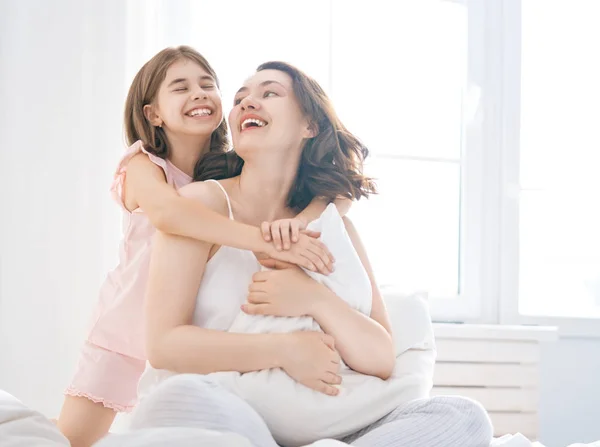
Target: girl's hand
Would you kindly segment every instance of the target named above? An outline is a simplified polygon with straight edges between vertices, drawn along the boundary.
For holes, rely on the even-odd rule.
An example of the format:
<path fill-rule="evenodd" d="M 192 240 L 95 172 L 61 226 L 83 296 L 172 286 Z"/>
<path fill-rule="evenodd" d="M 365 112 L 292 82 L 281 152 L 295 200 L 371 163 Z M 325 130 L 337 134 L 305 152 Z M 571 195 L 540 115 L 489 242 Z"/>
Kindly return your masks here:
<path fill-rule="evenodd" d="M 298 382 L 312 389 L 331 396 L 336 396 L 340 390 L 334 386 L 341 384 L 341 378 L 338 374 L 340 366 L 340 357 L 335 349 L 334 340 L 331 336 L 318 332 L 307 331 L 287 334 L 289 341 L 282 360 L 282 369 L 292 378 Z"/>
<path fill-rule="evenodd" d="M 311 271 L 315 271 L 327 275 L 333 271 L 333 266 L 334 258 L 325 245 L 317 239 L 321 234 L 317 232 L 307 231 L 304 230 L 299 232 L 298 239 L 288 250 L 277 250 L 276 247 L 266 253 L 270 258 L 281 261 L 297 265 Z"/>
<path fill-rule="evenodd" d="M 311 315 L 323 289 L 321 285 L 308 276 L 304 271 L 296 266 L 272 260 L 261 260 L 261 264 L 276 270 L 258 272 L 253 275 L 253 281 L 249 286 L 249 292 L 246 303 L 241 306 L 243 312 L 253 315 L 267 315 L 285 317 L 298 317 Z"/>
<path fill-rule="evenodd" d="M 292 244 L 298 242 L 300 235 L 300 231 L 306 229 L 307 223 L 302 219 L 297 217 L 295 218 L 282 219 L 271 222 L 264 222 L 261 224 L 261 228 L 265 241 L 269 242 L 273 241 L 274 244 L 277 250 L 289 250 Z"/>

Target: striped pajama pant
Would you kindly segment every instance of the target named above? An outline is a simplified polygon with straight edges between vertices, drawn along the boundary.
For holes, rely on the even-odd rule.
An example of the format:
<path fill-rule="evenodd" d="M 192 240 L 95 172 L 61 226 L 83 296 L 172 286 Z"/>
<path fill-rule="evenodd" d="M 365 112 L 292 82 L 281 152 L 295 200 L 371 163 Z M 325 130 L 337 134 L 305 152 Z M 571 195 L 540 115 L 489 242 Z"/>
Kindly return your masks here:
<path fill-rule="evenodd" d="M 133 416 L 131 427 L 132 431 L 159 427 L 200 428 L 240 435 L 255 447 L 278 447 L 261 417 L 243 400 L 222 387 L 198 375 L 185 374 L 172 377 L 164 381 L 146 398 L 139 405 Z M 339 440 L 349 445 L 361 447 L 489 447 L 492 437 L 492 426 L 487 414 L 480 404 L 465 398 L 453 396 L 439 396 L 409 402 L 399 407 L 383 418 L 351 435 Z"/>

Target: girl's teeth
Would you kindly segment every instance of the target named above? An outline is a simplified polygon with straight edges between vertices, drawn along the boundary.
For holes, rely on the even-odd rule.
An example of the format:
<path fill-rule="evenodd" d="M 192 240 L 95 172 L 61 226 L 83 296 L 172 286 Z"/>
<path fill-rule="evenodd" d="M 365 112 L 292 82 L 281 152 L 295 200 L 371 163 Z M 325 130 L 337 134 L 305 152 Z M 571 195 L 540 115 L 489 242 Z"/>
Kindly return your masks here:
<path fill-rule="evenodd" d="M 197 116 L 202 116 L 211 115 L 212 111 L 211 113 L 210 109 L 196 109 L 192 111 L 187 114 L 192 117 Z"/>

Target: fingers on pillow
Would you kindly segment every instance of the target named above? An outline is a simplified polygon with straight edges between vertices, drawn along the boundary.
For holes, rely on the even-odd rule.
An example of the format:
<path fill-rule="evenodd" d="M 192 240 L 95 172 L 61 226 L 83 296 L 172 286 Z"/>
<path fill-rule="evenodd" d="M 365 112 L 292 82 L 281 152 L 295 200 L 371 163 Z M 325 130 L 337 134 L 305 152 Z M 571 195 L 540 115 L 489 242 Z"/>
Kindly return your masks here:
<path fill-rule="evenodd" d="M 328 384 L 321 380 L 314 380 L 316 381 L 311 381 L 305 384 L 305 385 L 314 390 L 324 394 L 332 396 L 336 396 L 340 391 L 334 386 Z"/>
<path fill-rule="evenodd" d="M 334 259 L 332 255 L 329 251 L 326 246 L 318 241 L 315 241 L 315 243 L 311 244 L 309 250 L 315 255 L 316 255 L 321 262 L 325 263 L 329 271 L 333 271 L 333 265 Z"/>
<path fill-rule="evenodd" d="M 307 270 L 314 271 L 312 272 L 317 271 L 317 267 L 315 265 L 312 260 L 317 257 L 315 255 L 309 252 L 304 252 L 300 254 L 300 255 L 302 259 L 300 263 L 302 267 L 306 268 Z"/>
<path fill-rule="evenodd" d="M 327 395 L 334 396 L 338 395 L 339 391 L 339 389 L 322 381 L 320 383 L 320 391 L 323 393 Z"/>
<path fill-rule="evenodd" d="M 332 372 L 326 372 L 323 379 L 323 382 L 330 385 L 338 385 L 342 383 L 342 377 Z"/>

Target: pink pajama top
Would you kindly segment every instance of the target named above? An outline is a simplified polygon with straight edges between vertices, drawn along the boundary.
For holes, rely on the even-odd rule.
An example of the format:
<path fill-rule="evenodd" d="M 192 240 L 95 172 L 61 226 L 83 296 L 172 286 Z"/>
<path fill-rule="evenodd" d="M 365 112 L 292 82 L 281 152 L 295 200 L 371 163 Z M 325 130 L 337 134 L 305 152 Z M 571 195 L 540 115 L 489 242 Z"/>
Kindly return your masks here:
<path fill-rule="evenodd" d="M 162 168 L 169 184 L 178 189 L 190 183 L 192 178 L 177 168 L 169 161 L 149 153 L 144 149 L 141 141 L 137 141 L 127 151 L 118 166 L 111 190 L 116 201 L 122 206 L 124 213 L 123 237 L 119 251 L 119 262 L 116 268 L 109 273 L 101 288 L 98 304 L 95 310 L 88 338 L 88 342 L 117 353 L 142 360 L 146 360 L 144 341 L 145 337 L 144 301 L 149 272 L 152 236 L 156 230 L 147 217 L 139 208 L 130 213 L 124 206 L 123 196 L 127 166 L 130 159 L 139 152 L 147 154 L 151 161 Z"/>

